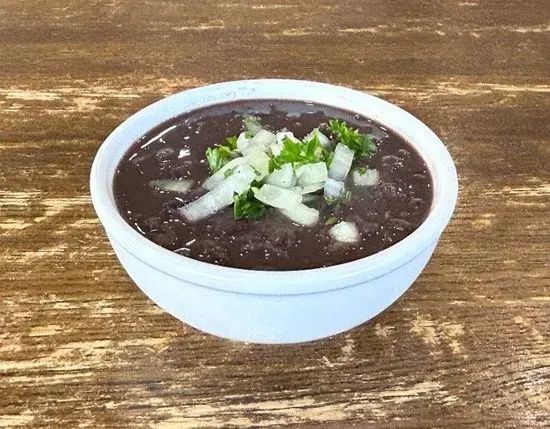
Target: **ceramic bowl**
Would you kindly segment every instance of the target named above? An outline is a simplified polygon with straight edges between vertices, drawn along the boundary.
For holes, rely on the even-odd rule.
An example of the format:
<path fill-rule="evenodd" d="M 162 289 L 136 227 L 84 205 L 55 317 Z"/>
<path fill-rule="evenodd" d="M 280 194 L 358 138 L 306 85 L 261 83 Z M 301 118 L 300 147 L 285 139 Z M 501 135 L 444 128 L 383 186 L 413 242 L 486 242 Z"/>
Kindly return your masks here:
<path fill-rule="evenodd" d="M 370 95 L 343 87 L 309 81 L 261 79 L 227 82 L 193 89 L 170 96 L 147 107 L 128 118 L 109 135 L 100 148 L 93 163 L 90 182 L 93 205 L 120 262 L 137 286 L 155 303 L 176 318 L 205 332 L 231 339 L 257 343 L 290 343 L 310 341 L 343 332 L 369 320 L 392 304 L 410 287 L 428 262 L 455 208 L 458 185 L 454 163 L 441 140 L 422 122 L 397 106 Z M 275 99 L 306 100 L 349 110 L 368 117 L 397 132 L 415 147 L 427 164 L 433 178 L 434 198 L 428 217 L 420 227 L 403 240 L 376 254 L 354 261 L 325 268 L 291 271 L 262 271 L 238 269 L 214 265 L 187 258 L 167 250 L 146 239 L 127 224 L 118 212 L 113 193 L 113 179 L 118 162 L 133 142 L 157 125 L 183 113 L 213 104 L 244 99 Z"/>

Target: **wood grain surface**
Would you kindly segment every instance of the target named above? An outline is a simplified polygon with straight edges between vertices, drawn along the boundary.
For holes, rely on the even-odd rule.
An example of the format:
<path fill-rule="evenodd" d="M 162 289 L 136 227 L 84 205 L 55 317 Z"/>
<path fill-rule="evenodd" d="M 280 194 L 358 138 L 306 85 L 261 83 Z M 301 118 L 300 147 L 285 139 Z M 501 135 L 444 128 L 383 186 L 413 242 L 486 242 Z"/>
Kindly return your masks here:
<path fill-rule="evenodd" d="M 149 428 L 300 427 L 309 428 L 550 427 L 550 6 L 547 0 L 434 0 L 208 1 L 52 0 L 45 2 L 0 0 L 0 427 L 31 428 Z M 129 115 L 165 95 L 213 82 L 253 77 L 288 77 L 318 80 L 355 87 L 394 102 L 421 118 L 446 142 L 455 160 L 461 181 L 457 211 L 429 265 L 408 293 L 380 317 L 347 333 L 326 340 L 295 346 L 259 346 L 227 341 L 203 334 L 171 318 L 140 293 L 118 264 L 91 207 L 88 191 L 89 168 L 96 150 L 109 132 Z"/>

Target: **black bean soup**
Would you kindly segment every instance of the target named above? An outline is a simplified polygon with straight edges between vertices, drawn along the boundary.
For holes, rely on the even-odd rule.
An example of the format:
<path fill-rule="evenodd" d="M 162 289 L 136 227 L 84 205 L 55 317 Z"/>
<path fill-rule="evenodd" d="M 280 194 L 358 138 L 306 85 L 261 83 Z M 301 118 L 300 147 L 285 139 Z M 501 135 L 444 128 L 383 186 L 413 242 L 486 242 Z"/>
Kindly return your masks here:
<path fill-rule="evenodd" d="M 426 164 L 413 147 L 396 134 L 365 117 L 333 107 L 305 102 L 274 100 L 253 100 L 214 105 L 187 113 L 160 125 L 135 142 L 120 161 L 114 180 L 114 193 L 120 213 L 131 226 L 148 239 L 169 250 L 204 262 L 238 268 L 264 270 L 296 270 L 324 267 L 355 260 L 379 252 L 411 234 L 427 217 L 433 198 L 432 180 Z M 323 131 L 330 118 L 338 118 L 372 137 L 377 149 L 372 157 L 354 161 L 354 167 L 378 169 L 379 181 L 375 186 L 355 188 L 348 177 L 345 185 L 351 189 L 350 198 L 344 203 L 334 204 L 321 197 L 308 202 L 308 206 L 319 210 L 319 221 L 310 228 L 295 224 L 275 209 L 268 210 L 261 220 L 235 219 L 232 207 L 228 207 L 206 218 L 191 223 L 177 210 L 206 193 L 200 185 L 210 174 L 205 157 L 206 149 L 224 141 L 229 136 L 237 135 L 243 131 L 242 118 L 245 114 L 257 115 L 266 129 L 275 131 L 286 128 L 300 139 L 317 126 Z M 355 243 L 335 242 L 328 232 L 336 221 L 354 222 L 361 238 Z M 150 181 L 160 179 L 193 179 L 196 185 L 187 193 L 163 191 L 150 186 Z"/>

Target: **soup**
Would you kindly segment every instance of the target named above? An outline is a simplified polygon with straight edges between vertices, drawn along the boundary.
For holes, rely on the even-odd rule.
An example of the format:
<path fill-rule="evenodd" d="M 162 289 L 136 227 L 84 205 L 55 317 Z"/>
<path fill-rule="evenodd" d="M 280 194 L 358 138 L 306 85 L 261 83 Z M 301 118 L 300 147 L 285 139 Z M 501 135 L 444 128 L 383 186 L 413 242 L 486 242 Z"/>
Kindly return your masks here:
<path fill-rule="evenodd" d="M 156 127 L 133 144 L 120 161 L 114 177 L 114 193 L 119 211 L 128 224 L 148 239 L 169 250 L 204 262 L 238 268 L 262 270 L 295 270 L 325 267 L 358 259 L 378 252 L 405 238 L 421 225 L 429 213 L 433 197 L 432 180 L 425 162 L 412 146 L 397 134 L 366 117 L 330 106 L 287 100 L 242 100 L 207 107 L 183 114 Z"/>

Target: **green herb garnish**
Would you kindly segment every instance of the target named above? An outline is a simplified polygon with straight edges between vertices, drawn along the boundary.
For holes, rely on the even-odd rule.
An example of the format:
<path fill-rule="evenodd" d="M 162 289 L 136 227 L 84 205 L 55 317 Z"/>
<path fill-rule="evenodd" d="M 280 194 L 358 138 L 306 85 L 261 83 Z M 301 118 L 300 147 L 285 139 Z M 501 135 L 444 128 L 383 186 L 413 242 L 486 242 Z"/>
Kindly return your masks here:
<path fill-rule="evenodd" d="M 338 221 L 339 220 L 335 217 L 330 217 L 325 221 L 325 225 L 329 226 L 332 225 L 336 224 Z"/>
<path fill-rule="evenodd" d="M 236 151 L 237 145 L 237 136 L 233 136 L 226 139 L 228 145 L 217 145 L 212 148 L 208 148 L 205 153 L 205 155 L 209 165 L 209 168 L 212 174 L 219 170 L 232 159 L 239 155 Z"/>
<path fill-rule="evenodd" d="M 227 144 L 228 142 L 228 147 L 233 151 L 237 149 L 237 136 L 231 136 L 226 138 Z"/>
<path fill-rule="evenodd" d="M 329 120 L 329 128 L 333 134 L 337 137 L 338 141 L 352 149 L 357 157 L 370 157 L 376 151 L 376 146 L 370 136 L 366 134 L 361 134 L 360 132 L 349 127 L 346 122 L 336 119 Z"/>
<path fill-rule="evenodd" d="M 359 175 L 363 176 L 367 172 L 367 168 L 363 167 L 359 167 L 361 168 L 357 168 L 356 170 L 359 174 Z"/>
<path fill-rule="evenodd" d="M 296 142 L 286 136 L 283 140 L 283 147 L 279 155 L 273 157 L 270 162 L 270 172 L 281 167 L 283 164 L 290 163 L 296 168 L 302 165 L 311 163 L 315 163 L 325 160 L 326 154 L 316 135 L 311 140 L 306 143 Z"/>
<path fill-rule="evenodd" d="M 265 204 L 255 198 L 254 193 L 254 189 L 253 187 L 242 193 L 234 195 L 234 202 L 233 211 L 235 219 L 241 219 L 245 218 L 251 220 L 257 220 L 264 216 L 267 209 Z"/>
<path fill-rule="evenodd" d="M 262 126 L 259 118 L 258 117 L 250 116 L 245 116 L 242 121 L 245 128 L 248 133 L 249 136 L 255 135 L 257 133 L 262 129 Z"/>

